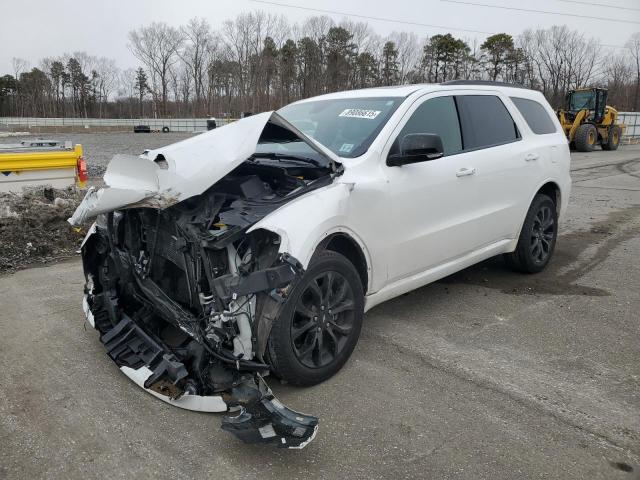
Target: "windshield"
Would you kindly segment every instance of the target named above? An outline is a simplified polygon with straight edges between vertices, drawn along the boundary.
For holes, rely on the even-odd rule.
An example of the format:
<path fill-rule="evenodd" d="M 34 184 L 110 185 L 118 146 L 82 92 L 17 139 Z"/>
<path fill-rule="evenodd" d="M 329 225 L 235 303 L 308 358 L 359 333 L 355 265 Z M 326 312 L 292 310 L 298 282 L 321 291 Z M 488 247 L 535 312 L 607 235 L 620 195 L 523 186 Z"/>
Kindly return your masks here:
<path fill-rule="evenodd" d="M 569 110 L 576 111 L 584 109 L 588 109 L 592 110 L 595 109 L 595 96 L 592 90 L 587 91 L 573 92 L 571 98 Z"/>
<path fill-rule="evenodd" d="M 278 111 L 280 115 L 304 133 L 313 138 L 341 157 L 354 158 L 365 153 L 377 135 L 404 98 L 400 97 L 377 97 L 375 98 L 351 98 L 313 101 L 289 105 L 284 107 Z M 280 144 L 277 151 L 302 149 L 301 153 L 311 154 L 309 146 L 305 149 L 298 141 L 287 144 Z M 266 152 L 267 146 L 262 144 L 259 148 Z"/>

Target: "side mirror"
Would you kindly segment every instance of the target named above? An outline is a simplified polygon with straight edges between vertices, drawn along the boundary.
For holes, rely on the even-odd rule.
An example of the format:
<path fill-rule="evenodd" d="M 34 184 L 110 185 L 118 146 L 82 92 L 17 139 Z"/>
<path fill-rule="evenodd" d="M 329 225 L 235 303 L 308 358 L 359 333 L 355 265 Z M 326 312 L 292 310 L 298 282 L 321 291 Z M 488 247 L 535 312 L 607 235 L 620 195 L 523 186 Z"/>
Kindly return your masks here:
<path fill-rule="evenodd" d="M 400 166 L 408 164 L 417 163 L 441 158 L 444 154 L 444 149 L 440 135 L 422 133 L 406 134 L 400 141 L 400 153 L 392 154 L 387 157 L 387 166 Z"/>

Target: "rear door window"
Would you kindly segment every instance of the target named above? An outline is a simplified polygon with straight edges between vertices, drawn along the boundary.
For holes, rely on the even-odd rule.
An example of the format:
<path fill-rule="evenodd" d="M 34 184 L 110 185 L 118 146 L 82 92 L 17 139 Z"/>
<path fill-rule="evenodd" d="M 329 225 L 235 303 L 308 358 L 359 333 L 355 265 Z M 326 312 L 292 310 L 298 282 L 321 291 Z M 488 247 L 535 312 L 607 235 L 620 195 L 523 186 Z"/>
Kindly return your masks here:
<path fill-rule="evenodd" d="M 390 153 L 398 153 L 399 149 L 399 142 L 406 134 L 423 133 L 436 134 L 440 136 L 442 140 L 445 155 L 450 155 L 462 151 L 462 142 L 459 121 L 455 103 L 453 96 L 443 96 L 434 98 L 427 100 L 418 107 L 411 116 L 396 139 Z"/>
<path fill-rule="evenodd" d="M 491 95 L 462 95 L 456 97 L 462 129 L 463 146 L 464 150 L 471 150 L 499 145 L 516 141 L 520 138 L 516 124 L 503 103 L 499 97 Z"/>
<path fill-rule="evenodd" d="M 541 104 L 533 100 L 516 97 L 510 97 L 513 102 L 516 106 L 533 132 L 538 135 L 556 133 L 556 127 L 546 110 Z"/>

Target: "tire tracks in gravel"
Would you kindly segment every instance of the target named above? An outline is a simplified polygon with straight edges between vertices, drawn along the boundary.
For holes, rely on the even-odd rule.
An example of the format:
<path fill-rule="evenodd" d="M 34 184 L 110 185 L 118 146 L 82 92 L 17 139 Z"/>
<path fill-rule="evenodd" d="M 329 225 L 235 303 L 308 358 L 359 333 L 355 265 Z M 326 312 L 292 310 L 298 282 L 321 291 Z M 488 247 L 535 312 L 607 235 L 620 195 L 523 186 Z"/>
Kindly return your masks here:
<path fill-rule="evenodd" d="M 506 397 L 522 406 L 550 417 L 565 425 L 588 435 L 612 448 L 625 453 L 636 464 L 640 464 L 640 423 L 635 431 L 625 426 L 637 411 L 630 407 L 606 400 L 602 403 L 603 394 L 592 386 L 548 376 L 536 364 L 535 359 L 526 359 L 532 366 L 523 367 L 524 354 L 517 358 L 505 358 L 503 349 L 498 356 L 482 349 L 475 349 L 452 343 L 436 335 L 417 346 L 412 337 L 399 334 L 389 335 L 367 329 L 362 332 L 363 340 L 378 344 L 380 349 L 391 346 L 395 353 L 409 359 L 418 360 L 422 365 L 445 373 L 481 389 Z M 581 392 L 580 397 L 567 400 L 552 398 L 550 392 L 559 391 L 575 393 Z M 521 388 L 522 379 L 529 388 Z"/>

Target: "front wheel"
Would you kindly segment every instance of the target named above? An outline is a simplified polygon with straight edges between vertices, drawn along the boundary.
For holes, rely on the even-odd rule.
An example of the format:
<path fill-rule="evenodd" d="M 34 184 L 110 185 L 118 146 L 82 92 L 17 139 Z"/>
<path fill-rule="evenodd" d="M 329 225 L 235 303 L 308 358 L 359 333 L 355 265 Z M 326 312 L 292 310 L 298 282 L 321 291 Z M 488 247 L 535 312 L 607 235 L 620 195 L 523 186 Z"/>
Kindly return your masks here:
<path fill-rule="evenodd" d="M 268 354 L 270 363 L 275 374 L 280 378 L 294 385 L 309 386 L 322 382 L 337 373 L 347 361 L 357 344 L 363 319 L 364 301 L 363 287 L 358 273 L 350 261 L 340 254 L 325 250 L 313 258 L 308 269 L 289 295 L 280 315 L 273 324 L 268 343 Z"/>
<path fill-rule="evenodd" d="M 593 124 L 586 123 L 579 126 L 575 132 L 574 141 L 576 149 L 580 152 L 590 152 L 594 150 L 596 146 L 598 138 L 598 132 L 596 128 Z"/>
<path fill-rule="evenodd" d="M 614 125 L 609 129 L 607 142 L 602 143 L 602 150 L 612 151 L 617 150 L 619 145 L 621 134 L 621 129 L 618 125 Z"/>
<path fill-rule="evenodd" d="M 519 237 L 517 246 L 514 252 L 505 254 L 505 258 L 510 267 L 518 271 L 529 273 L 536 273 L 542 271 L 548 264 L 553 254 L 558 233 L 556 205 L 549 196 L 542 194 L 537 194 L 534 198 L 527 214 Z"/>

